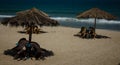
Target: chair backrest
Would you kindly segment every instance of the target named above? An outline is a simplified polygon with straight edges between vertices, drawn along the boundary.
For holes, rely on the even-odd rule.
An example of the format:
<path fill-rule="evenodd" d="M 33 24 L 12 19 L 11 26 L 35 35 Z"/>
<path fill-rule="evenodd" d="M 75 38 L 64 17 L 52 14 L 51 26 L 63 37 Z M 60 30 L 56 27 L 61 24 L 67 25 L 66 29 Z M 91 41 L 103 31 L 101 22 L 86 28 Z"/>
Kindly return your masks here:
<path fill-rule="evenodd" d="M 92 33 L 95 33 L 95 28 L 93 26 L 91 29 Z"/>
<path fill-rule="evenodd" d="M 85 33 L 87 29 L 85 28 L 87 27 L 81 27 L 81 29 L 80 33 Z"/>

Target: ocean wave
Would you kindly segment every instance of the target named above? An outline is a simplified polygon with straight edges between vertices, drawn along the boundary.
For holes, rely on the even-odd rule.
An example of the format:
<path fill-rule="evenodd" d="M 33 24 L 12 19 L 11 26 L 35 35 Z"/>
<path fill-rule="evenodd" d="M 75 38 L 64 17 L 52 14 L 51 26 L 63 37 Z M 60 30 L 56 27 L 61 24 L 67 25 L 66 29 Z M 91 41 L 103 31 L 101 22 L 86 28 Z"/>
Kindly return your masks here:
<path fill-rule="evenodd" d="M 7 18 L 14 17 L 16 15 L 0 15 L 0 18 Z"/>
<path fill-rule="evenodd" d="M 51 17 L 51 18 L 56 20 L 59 21 L 64 21 L 68 22 L 73 21 L 77 21 L 78 19 L 70 17 Z"/>
<path fill-rule="evenodd" d="M 90 23 L 94 23 L 94 18 L 84 19 L 79 19 L 71 17 L 51 17 L 51 18 L 56 20 L 59 21 L 72 22 L 77 22 Z M 96 23 L 103 24 L 120 24 L 120 21 L 114 20 L 112 20 L 100 19 L 95 20 L 98 22 Z"/>
<path fill-rule="evenodd" d="M 80 22 L 83 23 L 81 22 L 86 23 L 94 23 L 94 18 L 84 19 L 78 19 L 74 17 L 52 17 L 50 18 L 54 19 L 58 21 L 71 22 Z M 97 23 L 102 24 L 120 24 L 120 21 L 116 20 L 111 20 L 101 19 L 97 19 Z M 7 18 L 14 17 L 16 15 L 0 15 L 0 18 Z"/>

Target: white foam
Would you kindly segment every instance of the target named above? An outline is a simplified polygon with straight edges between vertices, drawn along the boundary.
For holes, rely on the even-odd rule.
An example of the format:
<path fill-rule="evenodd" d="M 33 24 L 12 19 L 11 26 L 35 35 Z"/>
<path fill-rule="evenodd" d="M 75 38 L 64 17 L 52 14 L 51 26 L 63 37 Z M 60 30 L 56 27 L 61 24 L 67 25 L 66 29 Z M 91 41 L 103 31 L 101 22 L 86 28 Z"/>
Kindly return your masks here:
<path fill-rule="evenodd" d="M 94 23 L 94 18 L 84 19 L 80 19 L 69 17 L 51 17 L 51 18 L 59 21 L 72 22 L 81 22 L 90 23 Z M 100 24 L 120 24 L 120 21 L 115 20 L 111 20 L 101 19 L 97 19 L 96 22 Z"/>
<path fill-rule="evenodd" d="M 51 18 L 59 21 L 70 22 L 81 22 L 90 23 L 94 23 L 94 18 L 84 19 L 79 19 L 71 17 L 51 17 Z M 101 19 L 97 19 L 97 24 L 120 24 L 120 21 L 114 20 L 109 20 Z M 14 17 L 16 15 L 0 15 L 0 18 L 7 18 Z"/>
<path fill-rule="evenodd" d="M 9 18 L 14 16 L 16 15 L 0 15 L 0 18 Z"/>
<path fill-rule="evenodd" d="M 77 19 L 70 17 L 50 17 L 53 19 L 60 21 L 64 21 L 68 22 L 72 21 L 76 21 Z"/>

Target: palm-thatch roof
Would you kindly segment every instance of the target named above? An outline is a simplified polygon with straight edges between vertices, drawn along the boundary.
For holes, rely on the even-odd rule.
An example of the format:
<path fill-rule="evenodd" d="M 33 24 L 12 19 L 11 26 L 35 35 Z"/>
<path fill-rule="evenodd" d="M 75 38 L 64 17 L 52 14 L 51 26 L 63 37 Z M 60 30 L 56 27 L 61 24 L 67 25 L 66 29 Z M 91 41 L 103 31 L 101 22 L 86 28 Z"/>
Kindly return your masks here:
<path fill-rule="evenodd" d="M 50 19 L 50 17 L 45 13 L 35 8 L 32 8 L 32 9 L 19 12 L 17 12 L 15 17 L 4 19 L 2 22 L 2 24 L 6 24 L 4 25 L 10 24 L 12 26 L 27 26 L 32 24 L 33 25 L 41 25 L 39 26 L 44 25 L 58 25 L 59 24 L 56 20 Z"/>
<path fill-rule="evenodd" d="M 116 17 L 104 11 L 99 9 L 100 8 L 93 8 L 91 9 L 90 9 L 82 13 L 77 16 L 78 20 L 80 18 L 92 18 L 105 19 L 111 20 L 112 19 L 116 19 Z"/>
<path fill-rule="evenodd" d="M 108 19 L 109 20 L 116 19 L 116 17 L 104 11 L 99 9 L 100 8 L 93 8 L 91 9 L 86 11 L 82 13 L 77 16 L 78 19 L 83 18 L 95 18 L 94 28 L 96 28 L 96 19 Z"/>

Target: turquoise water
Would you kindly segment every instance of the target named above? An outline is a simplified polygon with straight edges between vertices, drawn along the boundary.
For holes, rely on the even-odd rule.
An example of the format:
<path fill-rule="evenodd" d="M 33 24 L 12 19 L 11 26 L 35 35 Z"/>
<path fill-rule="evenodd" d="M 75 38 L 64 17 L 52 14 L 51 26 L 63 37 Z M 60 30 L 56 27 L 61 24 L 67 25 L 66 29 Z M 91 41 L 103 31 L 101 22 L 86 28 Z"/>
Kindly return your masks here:
<path fill-rule="evenodd" d="M 78 28 L 82 26 L 86 26 L 88 27 L 93 25 L 94 21 L 93 19 L 87 19 L 81 20 L 77 20 L 76 17 L 79 13 L 83 13 L 82 12 L 94 7 L 97 7 L 110 13 L 118 17 L 118 20 L 114 20 L 110 21 L 102 19 L 101 20 L 97 20 L 97 28 L 100 29 L 105 29 L 116 30 L 120 31 L 120 6 L 119 8 L 120 4 L 120 1 L 118 0 L 111 0 L 107 1 L 101 0 L 1 0 L 0 5 L 0 18 L 3 18 L 8 17 L 15 16 L 16 12 L 23 10 L 29 9 L 33 7 L 35 7 L 45 12 L 51 16 L 51 18 L 58 20 L 60 22 L 61 26 L 78 27 Z"/>

